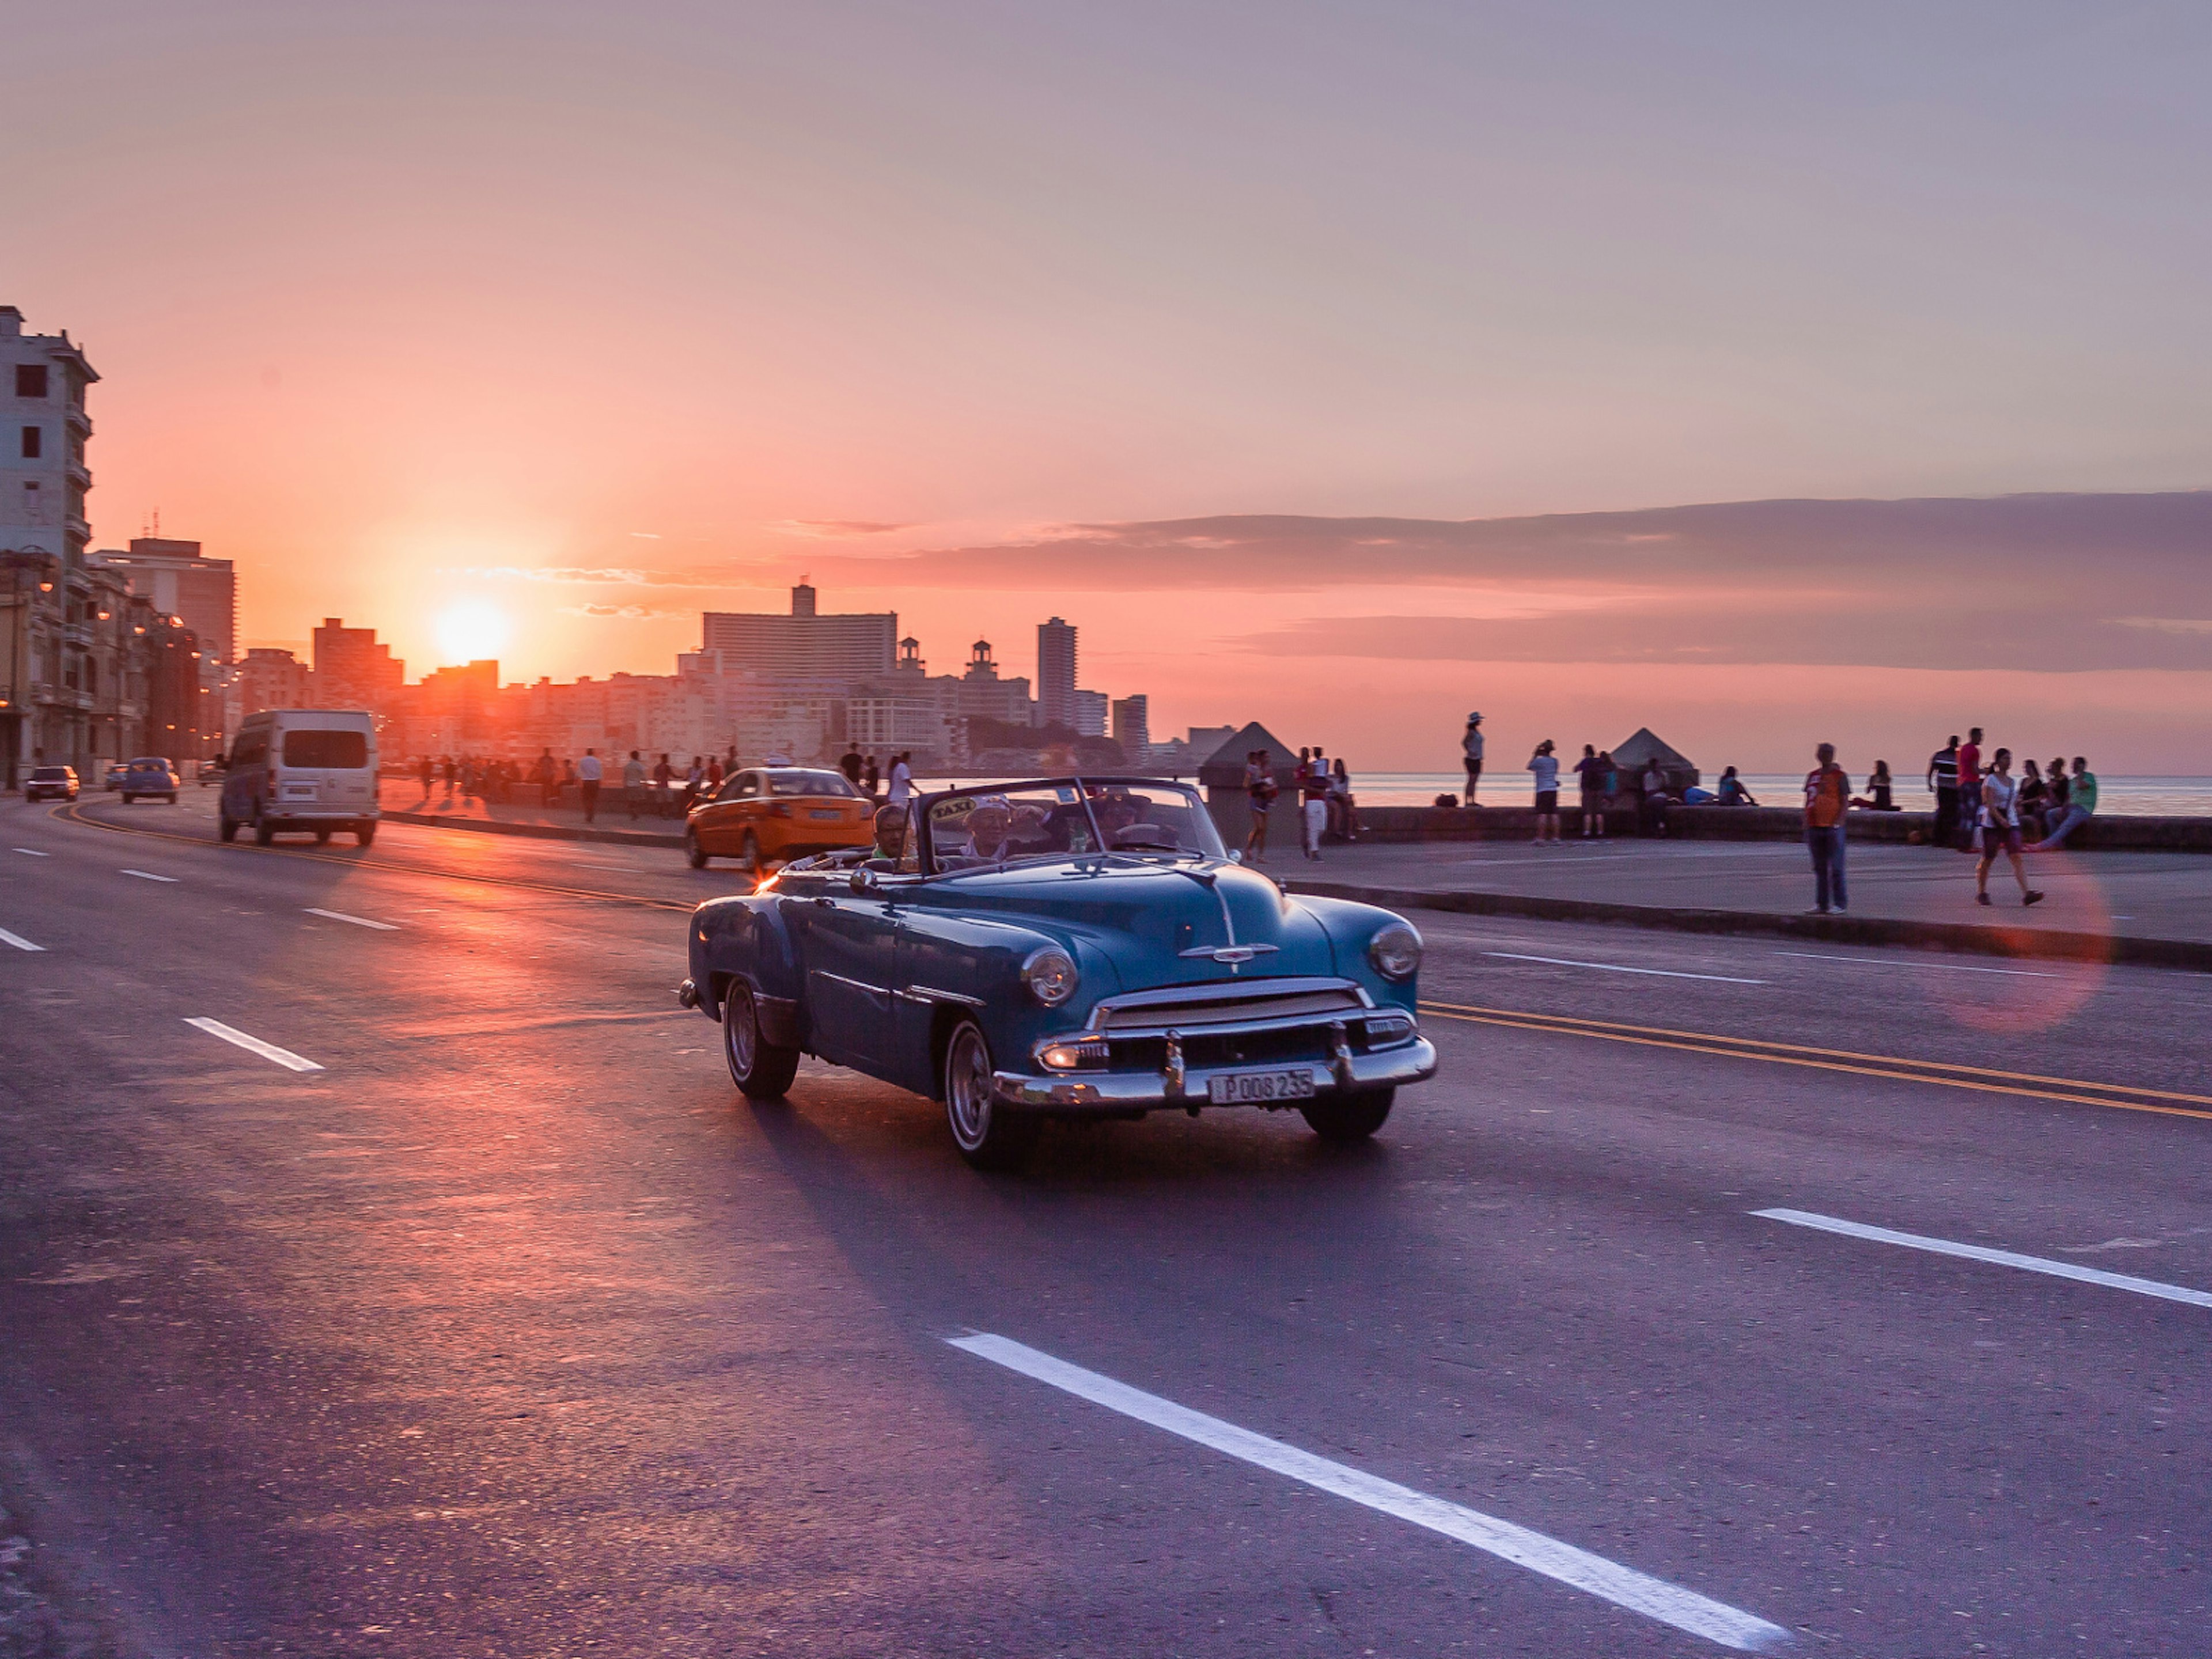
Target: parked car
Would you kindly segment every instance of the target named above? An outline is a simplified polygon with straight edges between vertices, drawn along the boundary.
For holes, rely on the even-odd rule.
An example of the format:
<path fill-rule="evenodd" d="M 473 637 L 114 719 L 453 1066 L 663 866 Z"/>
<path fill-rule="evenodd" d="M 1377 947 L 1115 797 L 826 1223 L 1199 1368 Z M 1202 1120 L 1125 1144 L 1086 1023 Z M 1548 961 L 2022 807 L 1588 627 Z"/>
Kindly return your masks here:
<path fill-rule="evenodd" d="M 143 796 L 161 796 L 170 804 L 174 804 L 182 781 L 168 758 L 157 757 L 141 757 L 130 760 L 121 787 L 123 801 L 127 805 Z"/>
<path fill-rule="evenodd" d="M 693 913 L 682 1000 L 719 1020 L 732 1078 L 749 1097 L 780 1098 L 806 1053 L 941 1101 L 955 1144 L 979 1168 L 1018 1165 L 1047 1116 L 1136 1118 L 1155 1110 L 1249 1106 L 1297 1109 L 1323 1138 L 1355 1141 L 1382 1127 L 1398 1088 L 1433 1075 L 1436 1053 L 1419 1030 L 1416 994 L 1422 941 L 1403 918 L 1368 904 L 1289 895 L 1225 852 L 1202 800 L 1190 787 L 1147 778 L 1062 778 L 944 791 L 921 797 L 868 854 L 836 854 L 793 863 L 749 894 L 709 900 Z"/>
<path fill-rule="evenodd" d="M 78 777 L 73 768 L 66 765 L 42 765 L 33 768 L 24 782 L 23 792 L 26 802 L 56 799 L 74 802 L 79 798 L 80 787 Z"/>
<path fill-rule="evenodd" d="M 380 811 L 377 790 L 377 753 L 374 717 L 365 711 L 289 709 L 258 712 L 241 722 L 224 775 L 219 809 L 219 832 L 223 842 L 234 841 L 240 827 L 252 826 L 258 844 L 267 847 L 279 831 L 310 831 L 322 845 L 338 830 L 350 830 L 363 848 L 372 843 Z"/>
<path fill-rule="evenodd" d="M 840 848 L 866 848 L 872 844 L 874 803 L 836 770 L 787 766 L 750 769 L 732 773 L 713 796 L 691 807 L 684 836 L 686 853 L 692 867 L 703 867 L 715 856 L 735 858 L 747 871 L 762 872 L 765 864 Z"/>
<path fill-rule="evenodd" d="M 119 761 L 107 764 L 103 775 L 103 789 L 111 792 L 118 790 L 129 770 L 128 763 Z"/>

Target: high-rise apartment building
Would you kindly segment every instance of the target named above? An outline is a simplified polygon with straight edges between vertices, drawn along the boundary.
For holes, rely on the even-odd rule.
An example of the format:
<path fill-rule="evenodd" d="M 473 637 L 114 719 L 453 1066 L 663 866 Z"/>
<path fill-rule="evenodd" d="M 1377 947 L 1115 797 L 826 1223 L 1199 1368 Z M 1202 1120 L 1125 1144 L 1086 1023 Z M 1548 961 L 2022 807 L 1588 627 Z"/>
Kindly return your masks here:
<path fill-rule="evenodd" d="M 299 662 L 292 650 L 272 647 L 251 647 L 236 667 L 233 684 L 240 719 L 268 709 L 295 708 L 312 706 L 312 677 L 307 665 Z"/>
<path fill-rule="evenodd" d="M 130 541 L 127 551 L 100 550 L 95 557 L 129 576 L 133 592 L 149 599 L 157 610 L 180 617 L 199 638 L 204 653 L 226 665 L 234 662 L 236 632 L 236 588 L 233 561 L 204 557 L 198 541 L 139 537 Z"/>
<path fill-rule="evenodd" d="M 377 641 L 374 628 L 347 628 L 339 618 L 326 618 L 313 632 L 313 676 L 315 701 L 325 707 L 387 710 L 398 696 L 404 683 L 404 662 L 392 658 L 388 646 Z"/>
<path fill-rule="evenodd" d="M 702 652 L 715 672 L 789 680 L 862 680 L 892 674 L 896 662 L 897 620 L 896 612 L 818 615 L 816 589 L 804 583 L 793 587 L 790 613 L 703 613 Z"/>
<path fill-rule="evenodd" d="M 1111 736 L 1133 766 L 1143 767 L 1150 746 L 1147 697 L 1141 694 L 1115 700 L 1111 705 Z"/>
<path fill-rule="evenodd" d="M 1103 738 L 1107 735 L 1109 718 L 1109 699 L 1104 692 L 1078 689 L 1073 693 L 1075 715 L 1073 724 L 1078 736 Z"/>
<path fill-rule="evenodd" d="M 1077 629 L 1056 616 L 1038 626 L 1038 660 L 1037 713 L 1042 725 L 1077 728 Z"/>

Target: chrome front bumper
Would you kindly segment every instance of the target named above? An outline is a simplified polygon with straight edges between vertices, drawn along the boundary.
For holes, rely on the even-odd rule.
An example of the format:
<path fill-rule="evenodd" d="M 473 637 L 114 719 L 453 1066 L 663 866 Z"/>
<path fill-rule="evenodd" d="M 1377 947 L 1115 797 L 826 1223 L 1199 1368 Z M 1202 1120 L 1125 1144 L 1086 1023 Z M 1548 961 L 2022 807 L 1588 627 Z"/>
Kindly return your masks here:
<path fill-rule="evenodd" d="M 1332 1060 L 1269 1066 L 1241 1065 L 1206 1069 L 1190 1067 L 1176 1072 L 1102 1072 L 1042 1076 L 1002 1071 L 994 1073 L 997 1100 L 1012 1107 L 1060 1112 L 1205 1108 L 1210 1105 L 1210 1079 L 1258 1070 L 1281 1071 L 1310 1070 L 1317 1096 L 1386 1088 L 1419 1082 L 1434 1075 L 1437 1066 L 1436 1050 L 1426 1039 L 1417 1036 L 1408 1042 L 1367 1054 L 1339 1053 Z M 1295 1100 L 1272 1103 L 1295 1106 Z"/>

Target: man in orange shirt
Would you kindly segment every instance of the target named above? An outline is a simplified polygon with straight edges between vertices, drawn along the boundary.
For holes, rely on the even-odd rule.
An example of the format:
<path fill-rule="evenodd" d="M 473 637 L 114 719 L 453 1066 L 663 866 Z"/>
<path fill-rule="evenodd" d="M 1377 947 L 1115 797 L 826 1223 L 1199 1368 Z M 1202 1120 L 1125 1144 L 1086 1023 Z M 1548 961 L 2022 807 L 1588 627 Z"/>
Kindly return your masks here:
<path fill-rule="evenodd" d="M 1845 874 L 1845 817 L 1850 793 L 1849 775 L 1835 763 L 1835 745 L 1822 742 L 1816 750 L 1818 766 L 1805 780 L 1804 832 L 1816 878 L 1816 914 L 1847 911 Z"/>

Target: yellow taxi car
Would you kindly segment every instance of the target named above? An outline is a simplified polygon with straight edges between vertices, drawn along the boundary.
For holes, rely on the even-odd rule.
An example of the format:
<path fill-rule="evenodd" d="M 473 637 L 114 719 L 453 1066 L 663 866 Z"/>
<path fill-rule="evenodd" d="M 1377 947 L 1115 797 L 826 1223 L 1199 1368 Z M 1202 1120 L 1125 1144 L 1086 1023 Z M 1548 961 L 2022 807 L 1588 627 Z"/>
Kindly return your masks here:
<path fill-rule="evenodd" d="M 703 868 L 714 857 L 731 857 L 749 871 L 759 872 L 766 865 L 836 849 L 872 845 L 875 803 L 836 770 L 797 767 L 765 767 L 734 771 L 712 796 L 700 800 L 688 814 L 684 842 L 690 866 Z"/>

